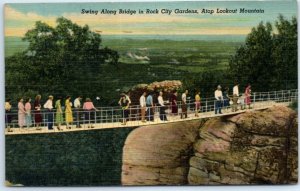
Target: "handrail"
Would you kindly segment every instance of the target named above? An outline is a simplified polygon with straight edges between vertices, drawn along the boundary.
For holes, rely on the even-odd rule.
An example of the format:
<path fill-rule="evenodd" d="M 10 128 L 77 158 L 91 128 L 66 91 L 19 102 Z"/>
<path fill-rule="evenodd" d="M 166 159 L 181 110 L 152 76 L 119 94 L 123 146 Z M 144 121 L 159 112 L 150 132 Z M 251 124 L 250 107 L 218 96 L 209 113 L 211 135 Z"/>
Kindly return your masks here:
<path fill-rule="evenodd" d="M 290 90 L 281 90 L 265 92 L 255 92 L 251 93 L 251 96 L 255 95 L 254 94 L 258 95 L 258 94 L 262 95 L 264 94 L 268 94 L 273 93 L 271 94 L 276 94 L 277 91 L 279 93 L 287 91 L 288 92 L 298 92 L 298 89 L 292 89 Z M 121 107 L 119 106 L 102 106 L 100 107 L 96 107 L 96 109 L 100 110 L 104 110 L 106 109 L 108 110 L 113 109 L 117 109 Z M 214 97 L 210 97 L 208 98 L 201 98 L 201 102 L 210 102 L 215 100 L 215 98 Z M 130 105 L 130 107 L 135 108 L 137 108 L 141 106 L 139 105 Z M 188 99 L 187 102 L 195 102 L 195 99 Z M 43 109 L 43 108 L 39 111 L 45 111 L 48 109 Z M 178 100 L 177 103 L 181 103 L 182 101 Z M 19 111 L 15 109 L 14 109 L 10 111 Z M 229 95 L 229 97 L 233 97 L 233 95 Z M 56 111 L 55 107 L 53 110 L 54 111 Z M 168 103 L 168 100 L 165 102 Z"/>
<path fill-rule="evenodd" d="M 89 111 L 81 109 L 72 111 L 73 121 L 72 125 L 73 127 L 77 124 L 89 127 L 95 126 L 96 124 L 104 127 L 104 125 L 116 125 L 116 123 L 121 123 L 125 121 L 130 121 L 132 126 L 133 125 L 137 126 L 143 124 L 142 119 L 142 115 L 140 106 L 135 105 L 126 110 L 124 110 L 119 107 L 100 107 L 95 110 L 91 110 Z M 196 110 L 198 109 L 193 100 L 189 100 L 185 105 L 181 101 L 177 101 L 177 107 L 173 106 L 174 113 L 172 113 L 172 105 L 160 106 L 156 105 L 152 108 L 148 107 L 145 116 L 145 120 L 150 121 L 153 117 L 156 121 L 160 118 L 162 123 L 166 117 L 170 121 L 182 120 L 181 118 L 192 114 L 197 116 Z M 264 92 L 253 92 L 250 97 L 251 103 L 250 107 L 255 108 L 263 107 L 277 103 L 289 103 L 298 100 L 298 90 L 287 90 Z M 199 109 L 200 115 L 211 113 L 213 117 L 218 106 L 229 114 L 234 107 L 238 107 L 244 109 L 245 105 L 242 105 L 242 103 L 230 105 L 228 100 L 217 101 L 213 98 L 201 99 L 201 106 Z M 48 112 L 42 110 L 40 112 L 43 120 L 41 126 L 46 127 L 50 122 L 55 124 L 55 120 L 57 113 L 55 110 Z M 12 118 L 11 122 L 5 125 L 13 128 L 18 126 L 18 113 L 12 111 L 5 114 L 6 122 L 8 121 L 8 118 Z M 36 124 L 34 118 L 36 112 L 32 111 L 31 114 L 31 121 L 34 127 Z M 61 112 L 61 114 L 67 115 L 72 113 Z M 185 114 L 184 108 L 186 108 L 186 112 Z M 63 122 L 65 124 L 65 116 Z"/>

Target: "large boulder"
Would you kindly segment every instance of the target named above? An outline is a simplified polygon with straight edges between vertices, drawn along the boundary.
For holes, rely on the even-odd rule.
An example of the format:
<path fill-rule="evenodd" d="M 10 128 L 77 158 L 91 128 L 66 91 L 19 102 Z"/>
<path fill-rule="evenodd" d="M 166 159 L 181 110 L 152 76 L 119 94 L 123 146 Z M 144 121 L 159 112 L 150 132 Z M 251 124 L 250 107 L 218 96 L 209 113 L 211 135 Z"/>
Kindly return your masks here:
<path fill-rule="evenodd" d="M 187 184 L 187 176 L 189 169 L 188 163 L 191 155 L 193 152 L 193 144 L 196 140 L 198 136 L 198 131 L 201 121 L 197 120 L 196 121 L 172 123 L 140 127 L 140 128 L 134 130 L 128 137 L 125 143 L 123 150 L 122 185 L 168 185 Z"/>

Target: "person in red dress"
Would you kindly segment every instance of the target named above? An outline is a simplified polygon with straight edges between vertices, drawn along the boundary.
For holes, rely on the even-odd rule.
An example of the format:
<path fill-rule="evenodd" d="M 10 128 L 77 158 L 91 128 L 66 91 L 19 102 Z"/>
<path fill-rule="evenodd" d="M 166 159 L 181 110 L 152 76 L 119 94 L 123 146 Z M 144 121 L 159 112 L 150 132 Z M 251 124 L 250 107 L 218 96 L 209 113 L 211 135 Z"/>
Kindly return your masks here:
<path fill-rule="evenodd" d="M 171 102 L 172 114 L 177 114 L 178 113 L 177 98 L 177 91 L 174 91 L 172 95 L 171 96 Z"/>
<path fill-rule="evenodd" d="M 249 83 L 245 90 L 245 104 L 248 105 L 248 106 L 250 110 L 251 100 L 251 86 Z"/>
<path fill-rule="evenodd" d="M 35 98 L 34 105 L 34 116 L 36 128 L 38 130 L 42 129 L 40 128 L 42 121 L 41 106 L 40 102 L 41 98 L 41 95 L 37 95 Z"/>

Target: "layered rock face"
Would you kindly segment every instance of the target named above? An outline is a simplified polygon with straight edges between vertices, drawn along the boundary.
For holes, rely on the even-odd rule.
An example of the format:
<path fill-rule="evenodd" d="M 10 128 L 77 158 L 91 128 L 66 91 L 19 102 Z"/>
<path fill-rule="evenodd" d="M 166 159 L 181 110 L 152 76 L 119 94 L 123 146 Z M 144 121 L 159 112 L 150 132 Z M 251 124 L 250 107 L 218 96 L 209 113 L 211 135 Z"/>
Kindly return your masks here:
<path fill-rule="evenodd" d="M 287 107 L 277 106 L 262 111 L 248 112 L 236 115 L 218 118 L 209 119 L 205 123 L 200 121 L 190 121 L 138 128 L 129 135 L 123 149 L 122 185 L 161 185 L 188 184 L 193 185 L 216 184 L 277 184 L 296 183 L 298 178 L 297 117 L 296 113 Z"/>
<path fill-rule="evenodd" d="M 262 111 L 250 112 L 230 117 L 209 120 L 200 131 L 200 139 L 194 144 L 195 154 L 190 161 L 190 169 L 188 179 L 189 184 L 274 184 L 297 183 L 298 156 L 297 149 L 297 117 L 295 112 L 288 108 L 282 107 L 275 107 Z"/>

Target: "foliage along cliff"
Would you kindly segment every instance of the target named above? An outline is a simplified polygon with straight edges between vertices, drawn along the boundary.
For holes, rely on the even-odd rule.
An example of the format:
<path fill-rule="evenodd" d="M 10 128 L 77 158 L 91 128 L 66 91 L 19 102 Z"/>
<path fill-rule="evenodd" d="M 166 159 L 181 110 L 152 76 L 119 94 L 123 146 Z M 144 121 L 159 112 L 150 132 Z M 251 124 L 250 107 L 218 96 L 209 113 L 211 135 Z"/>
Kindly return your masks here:
<path fill-rule="evenodd" d="M 152 93 L 154 93 L 154 99 L 155 103 L 157 101 L 156 99 L 158 96 L 158 94 L 161 90 L 164 94 L 163 96 L 165 100 L 168 100 L 171 92 L 175 91 L 173 90 L 180 90 L 178 89 L 182 88 L 182 82 L 178 80 L 165 80 L 163 81 L 155 82 L 148 84 L 139 84 L 131 88 L 128 92 L 130 95 L 131 100 L 134 105 L 139 105 L 139 99 L 143 92 Z"/>
<path fill-rule="evenodd" d="M 174 123 L 162 124 L 154 126 L 145 126 L 134 130 L 128 136 L 123 149 L 122 185 L 183 185 L 188 184 L 192 185 L 215 184 L 283 184 L 296 183 L 298 175 L 297 120 L 297 116 L 294 111 L 286 107 L 278 106 L 266 110 L 244 113 L 227 117 L 213 118 L 206 121 L 189 121 Z"/>

